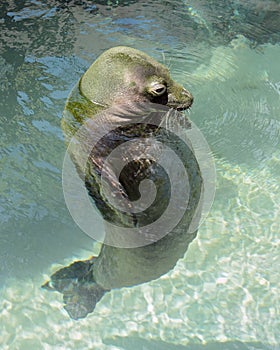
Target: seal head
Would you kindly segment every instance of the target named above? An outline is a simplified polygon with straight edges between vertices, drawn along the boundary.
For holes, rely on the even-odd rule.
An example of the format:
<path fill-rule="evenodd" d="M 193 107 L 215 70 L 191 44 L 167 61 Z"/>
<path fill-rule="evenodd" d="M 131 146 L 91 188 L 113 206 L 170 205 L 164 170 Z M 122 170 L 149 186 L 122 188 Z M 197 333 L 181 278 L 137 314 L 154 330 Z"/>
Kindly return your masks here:
<path fill-rule="evenodd" d="M 120 104 L 126 101 L 137 102 L 151 102 L 160 104 L 177 109 L 182 110 L 189 108 L 194 100 L 191 93 L 175 82 L 171 78 L 168 69 L 163 65 L 159 63 L 149 56 L 142 52 L 132 48 L 119 46 L 112 48 L 103 53 L 90 67 L 80 80 L 80 92 L 93 103 L 107 107 L 111 106 L 116 103 Z M 106 70 L 106 77 L 103 76 Z"/>

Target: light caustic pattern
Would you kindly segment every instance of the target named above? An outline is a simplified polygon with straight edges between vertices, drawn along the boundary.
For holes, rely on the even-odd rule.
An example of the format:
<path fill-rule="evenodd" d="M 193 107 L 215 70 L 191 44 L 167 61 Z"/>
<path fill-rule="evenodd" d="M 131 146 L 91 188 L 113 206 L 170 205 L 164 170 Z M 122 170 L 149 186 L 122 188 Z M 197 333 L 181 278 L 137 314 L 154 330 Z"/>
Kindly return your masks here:
<path fill-rule="evenodd" d="M 214 164 L 208 144 L 202 134 L 194 124 L 189 122 L 186 115 L 164 106 L 144 103 L 133 107 L 133 111 L 115 110 L 106 112 L 86 121 L 71 139 L 65 156 L 63 168 L 63 187 L 66 204 L 74 220 L 85 233 L 97 241 L 116 247 L 129 248 L 144 246 L 157 241 L 169 233 L 179 224 L 185 221 L 185 229 L 190 233 L 194 233 L 207 214 L 213 201 L 215 189 L 215 173 Z M 199 195 L 197 201 L 191 200 L 198 191 Z M 95 182 L 90 189 L 84 183 Z M 95 204 L 88 194 L 92 191 Z M 188 213 L 192 213 L 189 219 L 184 219 Z M 107 121 L 110 113 L 110 122 Z"/>

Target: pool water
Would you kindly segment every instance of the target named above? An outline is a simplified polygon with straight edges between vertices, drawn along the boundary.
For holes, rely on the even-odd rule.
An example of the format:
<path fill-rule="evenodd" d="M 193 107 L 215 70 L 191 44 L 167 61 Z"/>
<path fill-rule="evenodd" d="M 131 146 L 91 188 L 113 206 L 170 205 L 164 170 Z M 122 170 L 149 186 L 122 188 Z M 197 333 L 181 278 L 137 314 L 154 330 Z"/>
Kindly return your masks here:
<path fill-rule="evenodd" d="M 280 349 L 280 253 L 280 138 L 280 1 L 219 1 L 81 1 L 1 1 L 0 37 L 1 111 L 0 253 L 0 339 L 1 349 L 107 349 L 144 350 L 151 349 L 186 350 Z M 61 294 L 48 292 L 39 288 L 52 272 L 76 259 L 85 259 L 98 252 L 99 246 L 76 226 L 65 205 L 62 188 L 61 174 L 65 148 L 60 122 L 67 96 L 81 75 L 104 50 L 117 45 L 127 45 L 142 50 L 168 66 L 174 79 L 191 91 L 195 99 L 189 115 L 204 135 L 215 157 L 216 175 L 216 194 L 210 213 L 200 227 L 198 236 L 191 244 L 185 257 L 179 261 L 174 269 L 157 280 L 130 288 L 108 292 L 97 305 L 95 310 L 84 319 L 74 321 L 65 313 Z"/>

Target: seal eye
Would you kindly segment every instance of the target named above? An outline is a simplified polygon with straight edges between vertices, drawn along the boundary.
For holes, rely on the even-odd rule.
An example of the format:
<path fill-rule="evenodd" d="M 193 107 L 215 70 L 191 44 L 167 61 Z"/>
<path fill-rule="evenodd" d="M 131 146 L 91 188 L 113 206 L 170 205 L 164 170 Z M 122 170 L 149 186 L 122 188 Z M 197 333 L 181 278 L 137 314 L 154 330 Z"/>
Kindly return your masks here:
<path fill-rule="evenodd" d="M 161 83 L 153 83 L 151 87 L 149 89 L 149 93 L 150 93 L 154 96 L 161 96 L 165 93 L 167 89 L 165 85 Z"/>

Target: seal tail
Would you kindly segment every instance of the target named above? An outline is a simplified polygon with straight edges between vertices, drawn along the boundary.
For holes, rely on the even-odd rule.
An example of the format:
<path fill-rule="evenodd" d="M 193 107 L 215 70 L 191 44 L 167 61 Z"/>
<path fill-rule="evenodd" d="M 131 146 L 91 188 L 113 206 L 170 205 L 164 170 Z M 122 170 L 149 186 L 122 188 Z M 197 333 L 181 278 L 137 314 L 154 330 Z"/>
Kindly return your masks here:
<path fill-rule="evenodd" d="M 67 312 L 71 318 L 76 320 L 81 318 L 85 318 L 89 313 L 93 312 L 94 309 L 97 303 L 107 291 L 105 290 L 97 284 L 93 282 L 84 284 L 78 285 L 71 290 L 65 291 L 63 295 L 63 299 L 65 304 L 64 307 Z"/>
<path fill-rule="evenodd" d="M 76 320 L 87 316 L 87 314 L 93 311 L 97 303 L 108 290 L 106 290 L 100 286 L 94 281 L 91 271 L 93 258 L 89 260 L 81 261 L 77 261 L 68 266 L 60 269 L 51 276 L 50 280 L 43 284 L 42 288 L 52 291 L 57 291 L 63 294 L 64 307 L 71 318 Z"/>

